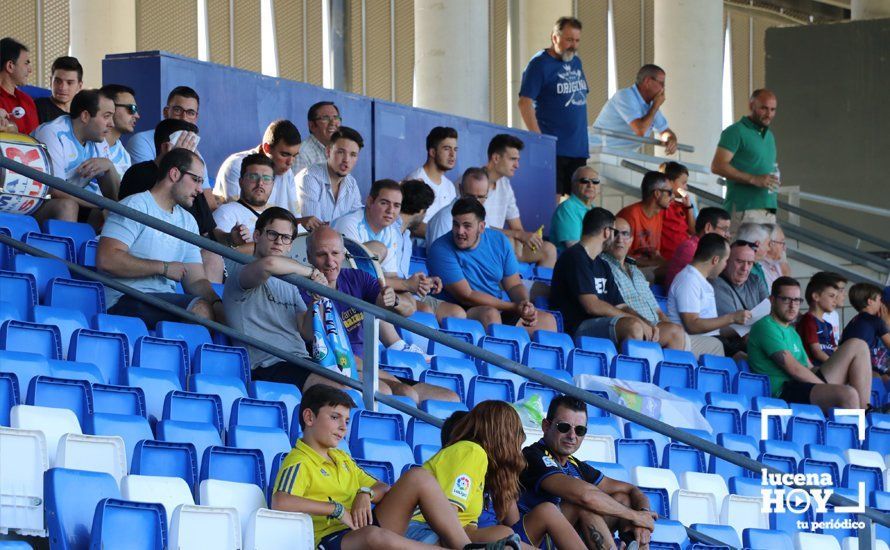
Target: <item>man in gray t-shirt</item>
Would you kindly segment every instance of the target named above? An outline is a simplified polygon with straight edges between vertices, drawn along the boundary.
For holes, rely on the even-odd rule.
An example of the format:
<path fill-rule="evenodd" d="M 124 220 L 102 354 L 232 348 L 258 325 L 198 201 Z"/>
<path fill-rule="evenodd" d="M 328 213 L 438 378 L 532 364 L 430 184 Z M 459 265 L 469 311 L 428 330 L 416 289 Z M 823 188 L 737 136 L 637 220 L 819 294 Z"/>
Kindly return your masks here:
<path fill-rule="evenodd" d="M 305 341 L 314 337 L 312 314 L 307 314 L 307 307 L 297 287 L 272 276 L 275 275 L 298 274 L 326 285 L 327 281 L 319 270 L 302 264 L 289 258 L 292 240 L 296 234 L 297 222 L 291 213 L 279 207 L 269 207 L 257 218 L 253 235 L 255 261 L 247 265 L 233 264 L 224 286 L 223 303 L 229 326 L 238 331 L 261 340 L 288 353 L 308 359 Z M 252 346 L 248 346 L 253 379 L 294 384 L 303 390 L 318 383 L 332 383 L 322 377 Z"/>
<path fill-rule="evenodd" d="M 755 252 L 750 243 L 746 241 L 737 241 L 732 243 L 728 263 L 720 275 L 711 281 L 714 292 L 718 315 L 730 314 L 742 310 L 752 311 L 762 302 L 768 299 L 768 293 L 763 282 L 757 274 L 750 272 L 755 261 Z M 746 330 L 734 324 L 724 329 L 724 334 L 743 336 L 748 335 Z M 752 317 L 748 326 L 757 321 L 760 317 Z M 769 314 L 768 309 L 761 317 Z"/>
<path fill-rule="evenodd" d="M 127 285 L 208 319 L 220 321 L 224 319 L 221 300 L 216 294 L 207 278 L 198 247 L 121 215 L 112 213 L 105 222 L 99 243 L 96 261 L 97 268 Z M 203 163 L 195 153 L 178 147 L 162 157 L 159 167 L 160 180 L 150 190 L 127 197 L 120 203 L 150 216 L 197 234 L 198 228 L 194 217 L 186 210 L 201 192 Z M 114 290 L 106 287 L 106 299 L 109 313 L 139 317 L 151 328 L 160 320 L 178 320 L 178 317 Z M 184 294 L 176 293 L 176 282 L 182 283 Z"/>

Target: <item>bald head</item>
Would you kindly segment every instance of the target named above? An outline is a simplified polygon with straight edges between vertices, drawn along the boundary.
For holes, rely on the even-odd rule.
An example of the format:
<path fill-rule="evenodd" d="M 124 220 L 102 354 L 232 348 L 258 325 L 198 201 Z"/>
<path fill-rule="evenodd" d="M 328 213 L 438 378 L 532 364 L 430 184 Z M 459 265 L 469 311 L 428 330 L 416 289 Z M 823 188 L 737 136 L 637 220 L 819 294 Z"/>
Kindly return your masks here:
<path fill-rule="evenodd" d="M 749 103 L 751 113 L 750 117 L 752 121 L 764 127 L 768 127 L 775 115 L 777 107 L 777 99 L 774 93 L 767 89 L 757 89 L 752 94 Z"/>
<path fill-rule="evenodd" d="M 335 288 L 342 264 L 345 259 L 345 249 L 343 239 L 340 233 L 328 226 L 324 225 L 317 228 L 312 232 L 307 240 L 307 258 L 310 264 L 321 271 L 327 280 L 329 285 Z"/>
<path fill-rule="evenodd" d="M 307 240 L 307 254 L 311 257 L 315 249 L 323 244 L 337 244 L 341 250 L 344 246 L 342 235 L 337 231 L 328 225 L 322 225 L 311 232 Z"/>

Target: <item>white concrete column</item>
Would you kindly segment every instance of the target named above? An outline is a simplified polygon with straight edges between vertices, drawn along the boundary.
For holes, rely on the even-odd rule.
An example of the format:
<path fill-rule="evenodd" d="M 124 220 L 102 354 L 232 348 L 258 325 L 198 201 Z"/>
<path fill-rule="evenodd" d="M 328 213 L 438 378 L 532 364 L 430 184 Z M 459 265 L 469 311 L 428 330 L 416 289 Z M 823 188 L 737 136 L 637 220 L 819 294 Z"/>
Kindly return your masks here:
<path fill-rule="evenodd" d="M 489 81 L 489 18 L 488 3 L 475 0 L 414 0 L 415 25 L 414 106 L 435 110 L 485 121 L 490 120 Z"/>
<path fill-rule="evenodd" d="M 102 60 L 106 54 L 131 52 L 136 51 L 136 17 L 135 0 L 70 0 L 70 33 L 71 55 L 79 59 L 84 69 L 84 87 L 89 88 L 100 87 L 102 83 Z"/>
<path fill-rule="evenodd" d="M 890 18 L 890 0 L 852 0 L 851 5 L 851 20 L 873 19 L 884 18 Z"/>
<path fill-rule="evenodd" d="M 666 100 L 662 108 L 671 128 L 678 135 L 679 142 L 694 145 L 696 153 L 684 153 L 681 159 L 709 166 L 721 131 L 722 107 L 723 19 L 723 2 L 710 0 L 661 0 L 654 3 L 654 31 L 655 63 L 666 71 Z"/>
<path fill-rule="evenodd" d="M 573 16 L 573 0 L 514 0 L 511 4 L 510 23 L 511 55 L 510 80 L 510 100 L 512 111 L 512 126 L 526 129 L 518 109 L 518 95 L 521 85 L 522 73 L 532 56 L 539 51 L 550 47 L 551 41 L 550 36 L 554 25 L 558 18 L 564 16 Z M 582 41 L 584 35 L 582 30 Z"/>

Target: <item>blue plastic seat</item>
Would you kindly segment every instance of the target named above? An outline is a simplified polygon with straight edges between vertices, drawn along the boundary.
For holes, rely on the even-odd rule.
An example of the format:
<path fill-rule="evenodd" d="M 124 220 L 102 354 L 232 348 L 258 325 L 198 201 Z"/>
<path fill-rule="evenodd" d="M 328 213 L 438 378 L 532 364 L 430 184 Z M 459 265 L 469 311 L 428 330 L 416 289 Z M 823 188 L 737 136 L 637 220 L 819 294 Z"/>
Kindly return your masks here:
<path fill-rule="evenodd" d="M 428 349 L 429 341 L 426 337 L 414 333 L 400 327 L 397 327 L 399 334 L 407 343 L 416 345 L 422 349 Z M 435 315 L 428 312 L 417 311 L 409 317 L 409 319 L 424 325 L 434 330 L 439 330 L 439 325 Z"/>
<path fill-rule="evenodd" d="M 793 474 L 797 473 L 797 463 L 792 457 L 780 455 L 776 455 L 767 453 L 760 453 L 757 458 L 757 460 L 765 465 L 776 469 L 783 473 L 789 474 Z"/>
<path fill-rule="evenodd" d="M 159 503 L 134 502 L 110 498 L 100 500 L 96 508 L 91 533 L 91 548 L 126 548 L 136 550 L 163 550 L 167 548 L 167 516 L 163 505 Z M 132 535 L 138 532 L 138 536 Z"/>
<path fill-rule="evenodd" d="M 395 477 L 392 463 L 387 461 L 360 459 L 355 459 L 356 464 L 363 470 L 377 480 L 392 485 Z"/>
<path fill-rule="evenodd" d="M 518 398 L 520 400 L 536 395 L 540 397 L 541 403 L 544 411 L 547 411 L 551 401 L 562 394 L 556 390 L 538 383 L 529 381 L 522 384 L 519 389 Z"/>
<path fill-rule="evenodd" d="M 140 387 L 134 387 L 99 384 L 92 384 L 93 412 L 118 414 L 137 415 L 147 418 L 144 392 Z"/>
<path fill-rule="evenodd" d="M 474 362 L 468 359 L 434 356 L 431 361 L 430 368 L 433 370 L 455 374 L 461 376 L 465 390 L 468 389 L 470 380 L 479 373 Z"/>
<path fill-rule="evenodd" d="M 127 465 L 130 466 L 136 444 L 141 440 L 154 439 L 154 435 L 146 418 L 139 415 L 130 415 L 107 413 L 94 413 L 88 417 L 84 433 L 108 436 L 116 435 L 123 438 L 127 454 Z"/>
<path fill-rule="evenodd" d="M 821 534 L 834 536 L 840 544 L 847 537 L 856 537 L 858 533 L 856 529 L 852 528 L 857 520 L 856 515 L 849 513 L 843 513 L 835 512 L 832 506 L 829 511 L 817 514 L 817 521 L 825 525 L 821 530 Z M 844 525 L 844 521 L 849 527 L 844 528 L 838 526 Z"/>
<path fill-rule="evenodd" d="M 187 345 L 183 340 L 167 339 L 148 336 L 144 336 L 137 339 L 134 348 L 132 364 L 144 368 L 166 370 L 171 372 L 179 379 L 181 388 L 187 387 L 187 382 L 190 371 L 190 362 Z"/>
<path fill-rule="evenodd" d="M 632 357 L 624 355 L 616 355 L 613 360 L 610 368 L 609 377 L 612 378 L 631 381 L 650 382 L 650 372 L 648 362 L 646 359 Z"/>
<path fill-rule="evenodd" d="M 95 269 L 96 265 L 96 259 L 98 248 L 98 239 L 93 239 L 83 243 L 78 250 L 78 263 L 85 267 Z"/>
<path fill-rule="evenodd" d="M 812 444 L 804 446 L 804 450 L 805 458 L 809 458 L 818 461 L 834 463 L 837 467 L 838 471 L 842 472 L 847 463 L 845 458 L 843 449 L 824 445 L 815 445 Z"/>
<path fill-rule="evenodd" d="M 414 256 L 412 256 L 409 262 L 409 270 L 408 274 L 413 275 L 414 273 L 421 272 L 428 275 L 428 271 L 425 258 Z"/>
<path fill-rule="evenodd" d="M 687 548 L 689 541 L 685 526 L 678 521 L 667 519 L 659 519 L 655 521 L 655 528 L 651 535 L 651 540 L 657 543 L 677 544 L 682 548 Z"/>
<path fill-rule="evenodd" d="M 700 366 L 712 369 L 725 370 L 728 374 L 730 379 L 734 378 L 739 371 L 738 365 L 733 358 L 729 357 L 706 354 L 699 355 L 699 364 Z"/>
<path fill-rule="evenodd" d="M 497 323 L 492 323 L 487 328 L 487 335 L 496 338 L 504 340 L 511 340 L 516 342 L 519 350 L 519 357 L 523 353 L 525 348 L 531 341 L 527 331 L 522 327 Z"/>
<path fill-rule="evenodd" d="M 267 401 L 249 398 L 237 398 L 233 404 L 230 420 L 229 429 L 235 426 L 247 426 L 276 429 L 286 432 L 288 427 L 287 412 L 284 403 L 277 401 Z"/>
<path fill-rule="evenodd" d="M 420 376 L 419 381 L 423 383 L 439 386 L 452 391 L 458 396 L 461 402 L 465 401 L 466 391 L 465 393 L 464 378 L 459 374 L 445 372 L 429 369 L 422 372 Z"/>
<path fill-rule="evenodd" d="M 658 463 L 654 441 L 650 439 L 622 439 L 615 440 L 616 461 L 628 468 L 632 468 L 637 466 L 652 467 L 658 467 Z"/>
<path fill-rule="evenodd" d="M 48 325 L 19 321 L 7 320 L 0 325 L 0 349 L 11 351 L 16 351 L 39 354 L 48 359 L 62 359 L 61 334 L 59 328 L 54 325 Z"/>
<path fill-rule="evenodd" d="M 168 321 L 161 321 L 156 325 L 155 330 L 156 336 L 162 338 L 183 340 L 187 343 L 188 357 L 191 361 L 195 356 L 195 352 L 201 344 L 213 344 L 212 339 L 208 329 L 203 326 L 187 323 Z"/>
<path fill-rule="evenodd" d="M 86 318 L 82 312 L 77 310 L 66 308 L 41 305 L 36 305 L 33 311 L 33 318 L 34 322 L 46 325 L 54 325 L 59 327 L 62 346 L 62 355 L 67 357 L 71 336 L 78 328 L 88 328 L 89 324 Z"/>
<path fill-rule="evenodd" d="M 354 446 L 351 446 L 354 457 L 364 459 L 374 459 L 378 460 L 384 456 L 392 465 L 395 475 L 400 475 L 406 467 L 410 466 L 415 463 L 415 460 L 413 451 L 406 442 L 397 440 L 389 440 L 373 438 L 364 438 L 357 440 Z"/>
<path fill-rule="evenodd" d="M 662 361 L 656 365 L 654 383 L 662 388 L 672 387 L 677 388 L 692 388 L 694 384 L 694 367 L 686 363 L 675 363 L 666 361 Z"/>
<path fill-rule="evenodd" d="M 630 483 L 630 479 L 631 479 L 627 469 L 622 464 L 603 462 L 591 461 L 584 461 L 589 465 L 595 468 L 609 478 Z"/>
<path fill-rule="evenodd" d="M 806 474 L 818 474 L 816 475 L 826 474 L 830 475 L 832 480 L 840 479 L 840 473 L 837 465 L 835 462 L 825 461 L 820 461 L 809 458 L 805 458 L 800 461 L 798 469 L 799 473 Z"/>
<path fill-rule="evenodd" d="M 266 480 L 270 479 L 273 459 L 277 454 L 288 451 L 292 448 L 287 431 L 282 428 L 261 427 L 255 426 L 233 425 L 227 433 L 227 444 L 231 447 L 236 447 L 242 449 L 252 449 L 259 450 L 263 455 L 264 475 Z"/>
<path fill-rule="evenodd" d="M 508 379 L 494 378 L 480 375 L 473 378 L 470 382 L 467 394 L 467 406 L 471 408 L 483 401 L 492 400 L 504 401 L 511 403 L 515 401 L 515 394 L 513 382 Z"/>
<path fill-rule="evenodd" d="M 729 481 L 728 485 L 730 494 L 734 494 L 744 496 L 762 497 L 761 491 L 763 488 L 762 480 L 758 477 L 756 478 L 745 475 L 746 476 L 736 476 L 729 478 Z"/>
<path fill-rule="evenodd" d="M 469 411 L 467 404 L 435 400 L 425 400 L 420 403 L 420 409 L 438 418 L 448 419 L 455 411 Z"/>
<path fill-rule="evenodd" d="M 758 440 L 765 439 L 782 439 L 782 433 L 781 420 L 775 416 L 770 416 L 768 422 L 768 434 L 762 434 L 761 429 L 761 423 L 762 413 L 754 411 L 748 411 L 743 414 L 742 423 L 744 433 Z"/>
<path fill-rule="evenodd" d="M 380 358 L 381 364 L 390 366 L 407 368 L 411 374 L 410 378 L 413 380 L 418 380 L 421 372 L 428 367 L 426 360 L 422 354 L 412 352 L 397 350 L 385 349 Z"/>
<path fill-rule="evenodd" d="M 708 460 L 708 473 L 718 475 L 725 479 L 731 479 L 734 477 L 745 477 L 750 474 L 745 468 L 729 462 L 720 458 L 715 455 L 711 455 Z M 745 451 L 734 451 L 750 459 L 756 457 L 756 453 L 752 453 Z"/>
<path fill-rule="evenodd" d="M 752 528 L 747 528 L 743 530 L 743 543 L 745 548 L 765 549 L 776 550 L 793 550 L 793 544 L 790 536 L 786 532 L 772 530 Z"/>
<path fill-rule="evenodd" d="M 269 401 L 279 401 L 285 404 L 286 410 L 286 417 L 290 420 L 294 410 L 299 408 L 299 404 L 302 398 L 302 393 L 297 387 L 291 384 L 263 381 L 252 381 L 248 386 L 248 394 L 251 398 Z"/>
<path fill-rule="evenodd" d="M 799 532 L 798 522 L 804 522 L 811 525 L 815 517 L 811 506 L 805 512 L 797 514 L 793 514 L 785 512 L 776 512 L 770 513 L 770 529 L 783 532 L 793 537 L 795 533 Z"/>
<path fill-rule="evenodd" d="M 843 448 L 857 449 L 860 445 L 858 437 L 858 427 L 854 424 L 829 420 L 825 424 L 825 444 L 831 446 Z"/>
<path fill-rule="evenodd" d="M 405 431 L 403 419 L 400 415 L 363 410 L 355 413 L 351 420 L 350 432 L 349 437 L 353 443 L 362 438 L 369 438 L 399 440 L 405 441 Z"/>
<path fill-rule="evenodd" d="M 522 358 L 522 364 L 528 366 L 542 369 L 561 370 L 565 370 L 565 358 L 563 350 L 561 347 L 532 342 L 526 348 Z"/>
<path fill-rule="evenodd" d="M 168 371 L 130 366 L 122 372 L 122 384 L 141 388 L 144 392 L 147 416 L 153 425 L 162 418 L 165 398 L 172 391 L 182 390 L 182 386 L 176 376 Z"/>
<path fill-rule="evenodd" d="M 803 418 L 821 421 L 824 422 L 826 419 L 820 407 L 811 404 L 791 403 L 789 405 L 792 410 L 792 415 L 790 416 L 783 417 L 784 419 L 797 418 Z"/>
<path fill-rule="evenodd" d="M 267 506 L 271 508 L 272 497 L 275 491 L 276 483 L 282 464 L 288 453 L 284 452 L 280 452 L 273 457 L 271 462 L 270 474 L 266 491 Z"/>
<path fill-rule="evenodd" d="M 165 442 L 188 443 L 194 446 L 197 459 L 201 460 L 206 449 L 213 446 L 221 446 L 222 442 L 219 431 L 210 423 L 175 420 L 163 420 L 158 422 L 156 430 L 158 439 Z"/>
<path fill-rule="evenodd" d="M 750 457 L 759 453 L 759 441 L 750 436 L 739 434 L 722 433 L 717 435 L 717 444 L 729 450 L 737 452 L 747 452 Z"/>
<path fill-rule="evenodd" d="M 707 404 L 719 407 L 733 409 L 737 411 L 740 417 L 745 412 L 750 409 L 749 404 L 749 399 L 742 395 L 731 393 L 715 392 L 711 392 L 706 395 Z"/>
<path fill-rule="evenodd" d="M 425 445 L 421 444 L 416 446 L 413 448 L 414 458 L 414 462 L 421 465 L 425 463 L 437 453 L 442 448 L 438 445 Z"/>
<path fill-rule="evenodd" d="M 769 378 L 765 375 L 747 372 L 738 372 L 733 379 L 732 389 L 734 393 L 743 395 L 751 399 L 758 397 L 771 397 Z"/>
<path fill-rule="evenodd" d="M 17 377 L 14 373 L 6 372 L 0 372 L 0 426 L 10 426 L 10 412 L 12 407 L 21 403 L 21 392 L 19 386 Z"/>
<path fill-rule="evenodd" d="M 598 352 L 588 351 L 577 348 L 575 348 L 569 352 L 566 364 L 566 370 L 573 376 L 588 374 L 598 376 L 607 376 L 609 367 L 605 354 Z"/>
<path fill-rule="evenodd" d="M 654 373 L 655 367 L 665 359 L 661 345 L 657 342 L 651 342 L 628 339 L 622 343 L 621 350 L 621 354 L 638 358 L 642 358 L 647 360 L 650 370 L 650 375 Z"/>
<path fill-rule="evenodd" d="M 853 464 L 848 464 L 843 468 L 842 481 L 842 485 L 847 488 L 854 489 L 858 489 L 860 483 L 865 483 L 865 493 L 870 494 L 876 491 L 884 491 L 883 473 L 880 469 Z"/>
<path fill-rule="evenodd" d="M 19 254 L 14 257 L 12 263 L 15 272 L 31 274 L 34 277 L 36 290 L 40 300 L 42 302 L 46 295 L 50 281 L 55 278 L 61 278 L 70 279 L 71 277 L 69 270 L 63 263 L 57 260 L 35 257 Z"/>
<path fill-rule="evenodd" d="M 730 378 L 728 372 L 724 369 L 717 369 L 705 367 L 700 367 L 696 369 L 695 388 L 705 393 L 710 392 L 719 392 L 728 393 L 730 390 Z"/>
<path fill-rule="evenodd" d="M 214 479 L 242 483 L 252 483 L 265 490 L 268 473 L 265 468 L 263 454 L 259 449 L 243 449 L 219 446 L 212 446 L 205 449 L 201 463 L 199 480 Z"/>
<path fill-rule="evenodd" d="M 143 321 L 137 317 L 101 313 L 96 315 L 93 321 L 93 328 L 100 331 L 112 333 L 118 333 L 126 335 L 131 359 L 135 354 L 134 348 L 138 338 L 144 336 L 148 336 L 148 331 Z"/>
<path fill-rule="evenodd" d="M 799 463 L 805 456 L 804 446 L 792 441 L 778 440 L 763 440 L 759 442 L 760 451 L 767 454 L 790 457 L 794 459 L 795 463 Z"/>
<path fill-rule="evenodd" d="M 656 456 L 662 456 L 665 447 L 670 441 L 670 437 L 635 423 L 627 421 L 624 425 L 624 436 L 629 439 L 651 439 L 655 446 Z"/>
<path fill-rule="evenodd" d="M 60 278 L 54 278 L 49 283 L 44 301 L 49 305 L 79 310 L 90 320 L 100 313 L 105 313 L 106 309 L 104 285 L 99 282 Z"/>
<path fill-rule="evenodd" d="M 612 437 L 616 440 L 621 438 L 620 422 L 614 417 L 610 416 L 608 417 L 588 417 L 588 433 L 592 435 L 607 435 Z"/>
<path fill-rule="evenodd" d="M 566 359 L 576 347 L 570 335 L 563 332 L 558 332 L 539 329 L 534 332 L 531 340 L 536 343 L 560 348 L 563 352 L 563 355 Z"/>
<path fill-rule="evenodd" d="M 62 468 L 52 468 L 44 472 L 44 488 L 46 511 L 46 522 L 49 535 L 50 548 L 67 549 L 84 549 L 89 547 L 95 509 L 103 498 L 120 498 L 120 489 L 111 474 Z"/>
<path fill-rule="evenodd" d="M 521 359 L 521 347 L 516 341 L 489 336 L 485 336 L 481 340 L 479 344 L 482 348 L 495 354 L 518 363 Z M 485 376 L 502 378 L 510 380 L 517 387 L 527 380 L 520 375 L 506 370 L 490 363 L 479 360 L 477 366 L 478 372 Z"/>
<path fill-rule="evenodd" d="M 190 390 L 199 393 L 219 395 L 222 403 L 223 417 L 223 425 L 228 425 L 232 406 L 236 399 L 240 397 L 247 397 L 247 392 L 246 387 L 242 380 L 238 378 L 199 373 L 190 375 L 188 386 Z"/>
<path fill-rule="evenodd" d="M 26 233 L 31 232 L 39 232 L 40 228 L 35 218 L 31 216 L 5 212 L 0 212 L 0 227 L 8 229 L 12 237 L 18 240 Z"/>
<path fill-rule="evenodd" d="M 439 342 L 430 340 L 428 344 L 428 354 L 433 355 L 440 355 L 463 358 L 469 358 L 469 355 Z M 449 331 L 444 329 L 440 329 L 438 334 L 449 336 L 465 342 L 469 344 L 476 344 L 472 341 L 472 337 L 469 333 Z"/>
<path fill-rule="evenodd" d="M 649 500 L 649 510 L 658 513 L 659 517 L 666 518 L 670 518 L 670 496 L 665 488 L 638 487 L 639 489 Z"/>
<path fill-rule="evenodd" d="M 766 408 L 773 408 L 784 409 L 789 408 L 789 404 L 782 399 L 770 397 L 755 397 L 751 399 L 752 410 L 759 411 Z"/>
<path fill-rule="evenodd" d="M 72 410 L 83 428 L 88 417 L 93 411 L 93 397 L 90 383 L 82 380 L 72 380 L 41 376 L 31 379 L 25 403 L 29 405 L 67 409 Z"/>
<path fill-rule="evenodd" d="M 687 364 L 695 368 L 698 364 L 695 356 L 692 352 L 683 350 L 677 350 L 665 348 L 662 351 L 664 359 L 663 360 L 667 362 L 674 363 Z"/>
<path fill-rule="evenodd" d="M 703 535 L 708 536 L 717 540 L 732 548 L 741 548 L 741 543 L 738 533 L 733 526 L 725 525 L 719 525 L 700 523 L 694 523 L 691 527 Z"/>
<path fill-rule="evenodd" d="M 3 300 L 0 300 L 0 323 L 1 323 L 7 320 L 16 320 L 25 321 L 29 319 L 27 312 L 20 303 L 16 303 Z M 0 296 L 5 297 L 0 292 Z"/>
<path fill-rule="evenodd" d="M 97 365 L 104 376 L 107 383 L 116 385 L 120 383 L 122 376 L 122 370 L 128 366 L 128 345 L 124 335 L 117 333 L 107 333 L 90 329 L 78 329 L 72 335 L 68 359 L 78 361 L 91 362 Z"/>
<path fill-rule="evenodd" d="M 180 443 L 152 440 L 142 440 L 135 445 L 131 463 L 130 474 L 170 477 L 178 477 L 184 479 L 194 494 L 198 477 L 198 466 L 195 446 L 191 443 L 184 442 Z"/>
<path fill-rule="evenodd" d="M 49 235 L 44 233 L 31 231 L 24 234 L 20 240 L 26 244 L 69 262 L 76 262 L 76 251 L 73 239 L 69 237 Z"/>
<path fill-rule="evenodd" d="M 739 413 L 736 409 L 719 407 L 712 405 L 707 405 L 702 411 L 702 413 L 710 424 L 715 433 L 728 433 L 737 434 L 741 433 L 741 418 Z"/>
<path fill-rule="evenodd" d="M 785 440 L 794 441 L 802 446 L 808 444 L 824 444 L 824 421 L 809 418 L 791 417 L 787 424 L 785 434 Z"/>
<path fill-rule="evenodd" d="M 0 349 L 0 365 L 2 365 L 2 371 L 11 373 L 16 375 L 22 397 L 26 395 L 31 379 L 37 376 L 52 376 L 53 374 L 48 364 L 48 360 L 43 356 L 35 353 L 31 353 L 16 351 L 8 351 Z"/>
<path fill-rule="evenodd" d="M 586 336 L 582 336 L 575 338 L 576 347 L 589 351 L 599 352 L 604 354 L 609 364 L 618 353 L 613 342 L 611 340 L 602 338 Z"/>
<path fill-rule="evenodd" d="M 211 424 L 219 434 L 224 429 L 222 401 L 218 395 L 179 391 L 174 391 L 166 395 L 163 410 L 163 419 L 201 423 Z"/>
<path fill-rule="evenodd" d="M 461 332 L 469 334 L 473 344 L 477 344 L 482 337 L 485 336 L 485 330 L 481 322 L 474 319 L 447 317 L 442 319 L 441 324 L 441 328 L 454 332 Z"/>
<path fill-rule="evenodd" d="M 672 469 L 679 479 L 682 472 L 695 472 L 706 473 L 707 471 L 704 453 L 699 449 L 681 443 L 671 442 L 665 448 L 663 452 L 662 468 Z"/>
<path fill-rule="evenodd" d="M 410 447 L 414 448 L 418 445 L 437 445 L 441 446 L 441 432 L 440 428 L 416 418 L 411 418 L 408 423 L 406 435 L 406 440 Z"/>
<path fill-rule="evenodd" d="M 876 426 L 868 426 L 866 430 L 865 440 L 863 449 L 880 452 L 882 456 L 886 456 L 890 455 L 890 428 L 884 428 Z"/>
<path fill-rule="evenodd" d="M 83 243 L 96 238 L 97 236 L 92 226 L 86 223 L 72 222 L 54 219 L 50 219 L 43 222 L 44 232 L 51 235 L 71 238 L 75 246 L 75 250 L 79 250 Z"/>
<path fill-rule="evenodd" d="M 688 400 L 699 410 L 707 405 L 705 393 L 694 388 L 687 388 L 670 386 L 665 389 L 670 393 L 678 397 Z"/>
<path fill-rule="evenodd" d="M 250 382 L 250 364 L 247 349 L 242 347 L 225 346 L 214 344 L 203 343 L 198 346 L 194 353 L 193 372 L 221 376 L 237 378 L 246 384 Z"/>
<path fill-rule="evenodd" d="M 28 321 L 33 319 L 32 312 L 35 306 L 39 303 L 38 292 L 38 287 L 35 276 L 31 273 L 24 272 L 0 271 L 0 296 L 4 302 L 10 303 L 17 313 L 13 320 Z"/>

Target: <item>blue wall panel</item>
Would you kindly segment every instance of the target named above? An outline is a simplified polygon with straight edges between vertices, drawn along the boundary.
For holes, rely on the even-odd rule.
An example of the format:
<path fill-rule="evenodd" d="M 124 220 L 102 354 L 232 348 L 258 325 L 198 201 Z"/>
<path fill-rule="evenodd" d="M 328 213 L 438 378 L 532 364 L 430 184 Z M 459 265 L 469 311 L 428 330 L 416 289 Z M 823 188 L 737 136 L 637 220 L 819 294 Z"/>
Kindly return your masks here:
<path fill-rule="evenodd" d="M 371 181 L 372 102 L 369 98 L 278 78 L 162 52 L 140 52 L 141 53 L 107 55 L 103 62 L 103 82 L 125 84 L 135 88 L 142 117 L 137 126 L 137 132 L 153 128 L 159 122 L 168 91 L 179 85 L 191 86 L 198 92 L 201 102 L 198 124 L 202 138 L 199 149 L 209 164 L 210 175 L 214 178 L 221 163 L 229 154 L 257 146 L 267 125 L 274 119 L 286 118 L 294 122 L 305 139 L 309 135 L 306 117 L 309 106 L 320 100 L 334 101 L 340 109 L 344 125 L 352 127 L 361 133 L 365 140 L 365 145 L 353 174 L 364 192 L 369 189 Z"/>
<path fill-rule="evenodd" d="M 490 138 L 499 133 L 509 133 L 522 139 L 525 145 L 521 153 L 520 166 L 511 182 L 515 192 L 525 229 L 533 231 L 543 224 L 548 229 L 551 214 L 555 207 L 555 138 L 446 114 L 378 100 L 374 100 L 374 179 L 389 178 L 400 180 L 426 161 L 425 139 L 430 129 L 436 126 L 449 126 L 458 130 L 458 153 L 456 167 L 446 175 L 456 183 L 465 169 L 472 166 L 484 166 L 487 161 L 487 149 Z"/>

